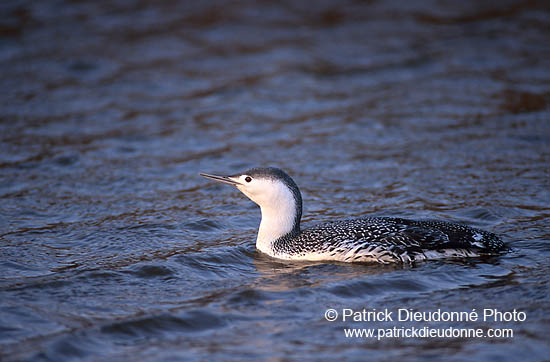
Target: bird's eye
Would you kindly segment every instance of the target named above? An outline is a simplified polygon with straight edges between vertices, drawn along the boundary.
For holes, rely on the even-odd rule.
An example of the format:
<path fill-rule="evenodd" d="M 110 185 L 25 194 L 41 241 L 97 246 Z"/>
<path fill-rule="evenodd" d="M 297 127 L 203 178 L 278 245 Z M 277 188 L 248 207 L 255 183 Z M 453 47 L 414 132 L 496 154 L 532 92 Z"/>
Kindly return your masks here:
<path fill-rule="evenodd" d="M 248 175 L 245 179 L 246 182 L 248 183 L 252 181 L 252 178 L 249 176 Z"/>

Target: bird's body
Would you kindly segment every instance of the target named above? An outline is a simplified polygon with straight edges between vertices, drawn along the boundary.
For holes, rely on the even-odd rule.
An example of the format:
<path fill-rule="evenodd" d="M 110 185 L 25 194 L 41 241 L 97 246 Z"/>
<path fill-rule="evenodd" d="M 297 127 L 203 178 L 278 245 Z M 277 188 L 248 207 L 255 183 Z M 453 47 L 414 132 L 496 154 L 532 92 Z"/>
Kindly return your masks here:
<path fill-rule="evenodd" d="M 259 250 L 275 258 L 291 260 L 332 260 L 346 262 L 370 262 L 389 263 L 393 262 L 412 263 L 420 260 L 479 256 L 486 254 L 497 254 L 505 249 L 504 243 L 494 234 L 481 230 L 455 223 L 431 220 L 419 221 L 398 218 L 376 217 L 329 222 L 301 230 L 302 200 L 300 192 L 293 180 L 284 172 L 276 168 L 255 168 L 240 174 L 230 176 L 202 175 L 213 180 L 233 185 L 260 206 L 262 214 L 256 245 Z"/>
<path fill-rule="evenodd" d="M 279 258 L 285 259 L 320 260 L 335 260 L 345 262 L 378 262 L 382 263 L 399 262 L 410 263 L 421 260 L 460 257 L 469 257 L 478 256 L 484 253 L 497 252 L 502 247 L 502 243 L 495 235 L 482 230 L 472 228 L 458 224 L 433 220 L 418 221 L 398 218 L 373 217 L 368 218 L 338 221 L 317 225 L 302 231 L 296 236 L 277 239 L 272 246 L 272 251 L 267 253 Z"/>

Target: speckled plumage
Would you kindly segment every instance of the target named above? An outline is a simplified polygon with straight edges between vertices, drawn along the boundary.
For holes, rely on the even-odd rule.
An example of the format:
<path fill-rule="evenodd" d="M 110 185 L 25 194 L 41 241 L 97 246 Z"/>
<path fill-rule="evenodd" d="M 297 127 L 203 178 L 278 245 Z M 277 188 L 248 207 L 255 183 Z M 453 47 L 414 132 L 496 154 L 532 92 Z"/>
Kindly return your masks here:
<path fill-rule="evenodd" d="M 292 260 L 333 260 L 345 262 L 413 263 L 420 260 L 463 257 L 472 257 L 489 254 L 497 254 L 506 249 L 504 243 L 494 234 L 478 229 L 459 224 L 434 220 L 418 221 L 400 218 L 376 217 L 329 222 L 301 230 L 302 202 L 301 193 L 292 178 L 278 168 L 254 168 L 243 173 L 230 176 L 202 175 L 213 180 L 233 185 L 261 207 L 262 215 L 256 246 L 261 251 L 276 258 Z"/>
<path fill-rule="evenodd" d="M 326 223 L 307 228 L 295 235 L 286 235 L 276 240 L 273 244 L 273 250 L 274 254 L 286 259 L 290 255 L 297 259 L 318 259 L 313 255 L 318 254 L 321 259 L 329 259 L 347 262 L 375 262 L 384 263 L 397 262 L 410 263 L 421 260 L 457 257 L 471 257 L 486 254 L 496 254 L 504 248 L 503 242 L 495 235 L 485 231 L 454 223 L 431 220 L 419 221 L 398 218 L 378 217 L 360 219 L 345 220 Z"/>

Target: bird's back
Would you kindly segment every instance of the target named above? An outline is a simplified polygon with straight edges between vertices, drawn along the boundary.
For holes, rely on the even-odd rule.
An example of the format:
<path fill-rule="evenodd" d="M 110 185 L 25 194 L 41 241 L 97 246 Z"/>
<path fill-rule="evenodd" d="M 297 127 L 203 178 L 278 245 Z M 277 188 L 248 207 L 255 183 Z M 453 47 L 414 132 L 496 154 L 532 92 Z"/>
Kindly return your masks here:
<path fill-rule="evenodd" d="M 335 260 L 347 262 L 378 262 L 382 263 L 397 262 L 409 263 L 420 260 L 459 257 L 469 257 L 487 254 L 495 254 L 504 249 L 504 243 L 494 234 L 478 229 L 454 223 L 431 220 L 418 221 L 398 218 L 383 217 L 379 218 L 372 217 L 368 218 L 337 221 L 321 224 L 305 229 L 299 235 L 290 235 L 277 240 L 273 245 L 274 253 L 283 258 L 292 259 L 323 260 Z"/>

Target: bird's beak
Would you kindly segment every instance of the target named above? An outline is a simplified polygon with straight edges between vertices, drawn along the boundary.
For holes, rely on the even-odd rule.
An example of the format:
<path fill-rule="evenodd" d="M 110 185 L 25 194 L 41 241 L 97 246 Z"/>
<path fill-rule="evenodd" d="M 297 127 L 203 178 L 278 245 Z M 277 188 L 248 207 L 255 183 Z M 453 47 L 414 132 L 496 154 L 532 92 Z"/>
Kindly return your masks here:
<path fill-rule="evenodd" d="M 242 184 L 238 182 L 231 179 L 230 176 L 213 175 L 209 174 L 201 173 L 199 174 L 204 177 L 215 181 L 232 185 L 237 186 Z"/>

